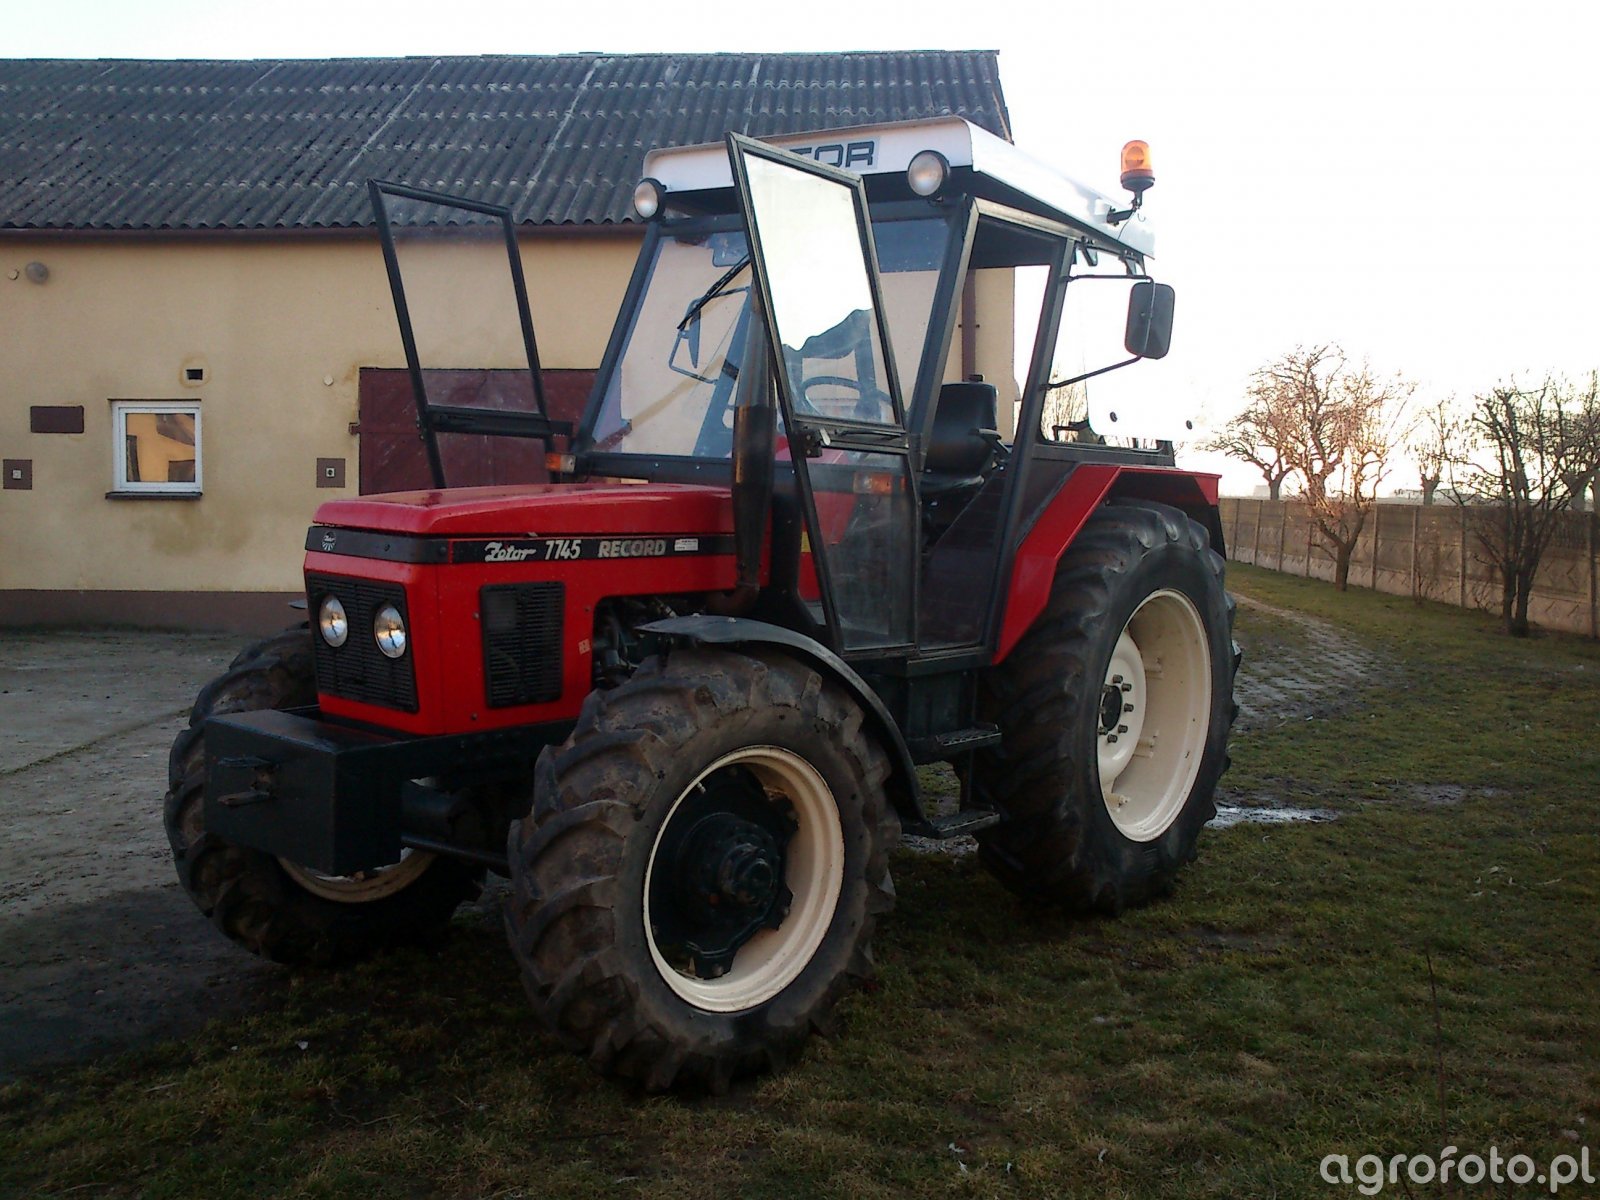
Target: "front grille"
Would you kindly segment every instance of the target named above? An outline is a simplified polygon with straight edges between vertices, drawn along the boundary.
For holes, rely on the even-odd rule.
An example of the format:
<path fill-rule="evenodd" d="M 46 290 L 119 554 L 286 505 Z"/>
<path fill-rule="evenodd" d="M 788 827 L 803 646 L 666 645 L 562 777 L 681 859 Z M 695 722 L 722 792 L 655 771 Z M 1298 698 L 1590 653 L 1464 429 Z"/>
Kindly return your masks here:
<path fill-rule="evenodd" d="M 350 630 L 344 645 L 332 648 L 319 634 L 314 636 L 315 668 L 319 691 L 335 696 L 407 712 L 418 711 L 412 649 L 398 659 L 390 659 L 379 650 L 372 633 L 374 615 L 386 603 L 394 603 L 406 621 L 408 639 L 412 632 L 403 587 L 331 576 L 307 576 L 308 609 L 315 630 L 320 603 L 331 592 L 344 606 Z"/>
<path fill-rule="evenodd" d="M 562 642 L 564 586 L 556 581 L 525 584 L 484 586 L 480 593 L 486 700 L 491 708 L 559 700 L 562 688 Z"/>

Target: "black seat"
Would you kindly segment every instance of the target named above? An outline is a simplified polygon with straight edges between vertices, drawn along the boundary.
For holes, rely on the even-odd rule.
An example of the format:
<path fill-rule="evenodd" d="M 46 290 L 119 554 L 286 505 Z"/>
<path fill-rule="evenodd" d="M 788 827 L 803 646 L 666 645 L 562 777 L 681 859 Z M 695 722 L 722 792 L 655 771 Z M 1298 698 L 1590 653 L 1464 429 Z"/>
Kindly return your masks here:
<path fill-rule="evenodd" d="M 920 485 L 922 496 L 932 498 L 979 486 L 993 457 L 994 443 L 991 437 L 979 433 L 997 429 L 997 390 L 994 384 L 969 381 L 943 384 L 938 398 Z"/>

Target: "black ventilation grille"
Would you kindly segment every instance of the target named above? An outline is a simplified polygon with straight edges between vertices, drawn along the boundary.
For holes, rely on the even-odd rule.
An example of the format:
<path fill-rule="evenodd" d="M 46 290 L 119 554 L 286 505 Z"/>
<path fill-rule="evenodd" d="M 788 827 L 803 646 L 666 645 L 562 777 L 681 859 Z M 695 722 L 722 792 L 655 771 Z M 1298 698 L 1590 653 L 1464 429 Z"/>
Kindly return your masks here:
<path fill-rule="evenodd" d="M 314 633 L 315 667 L 319 692 L 405 712 L 417 712 L 416 686 L 411 646 L 400 659 L 390 659 L 379 650 L 373 635 L 373 616 L 386 603 L 393 603 L 406 621 L 408 638 L 411 632 L 404 591 L 400 586 L 328 576 L 307 576 L 308 608 L 314 632 L 322 599 L 330 593 L 338 598 L 345 610 L 350 632 L 341 647 L 331 647 L 319 633 Z"/>
<path fill-rule="evenodd" d="M 493 708 L 555 701 L 561 697 L 563 668 L 562 647 L 564 585 L 557 581 L 525 584 L 484 586 L 480 591 L 486 701 Z"/>

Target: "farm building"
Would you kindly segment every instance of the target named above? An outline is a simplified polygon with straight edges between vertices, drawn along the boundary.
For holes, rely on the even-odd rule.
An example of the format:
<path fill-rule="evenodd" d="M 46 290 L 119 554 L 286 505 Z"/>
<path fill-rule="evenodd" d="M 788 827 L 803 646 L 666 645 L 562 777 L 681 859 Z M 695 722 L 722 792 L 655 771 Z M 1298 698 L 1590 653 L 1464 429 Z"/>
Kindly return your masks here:
<path fill-rule="evenodd" d="M 649 148 L 717 140 L 730 128 L 761 137 L 953 113 L 1005 138 L 1011 136 L 994 52 L 506 57 L 251 61 L 0 60 L 0 456 L 0 624 L 113 622 L 178 627 L 268 627 L 282 621 L 283 602 L 298 592 L 303 533 L 322 498 L 424 486 L 427 476 L 365 181 L 384 178 L 506 205 L 513 211 L 552 416 L 574 418 L 586 399 L 641 239 L 628 202 Z M 1013 378 L 1009 290 L 973 298 L 974 322 L 950 371 Z M 442 375 L 516 370 L 520 346 L 490 337 L 472 304 L 463 304 L 441 336 L 457 350 Z M 461 294 L 473 295 L 473 265 L 462 265 Z M 484 482 L 508 470 L 483 462 Z"/>

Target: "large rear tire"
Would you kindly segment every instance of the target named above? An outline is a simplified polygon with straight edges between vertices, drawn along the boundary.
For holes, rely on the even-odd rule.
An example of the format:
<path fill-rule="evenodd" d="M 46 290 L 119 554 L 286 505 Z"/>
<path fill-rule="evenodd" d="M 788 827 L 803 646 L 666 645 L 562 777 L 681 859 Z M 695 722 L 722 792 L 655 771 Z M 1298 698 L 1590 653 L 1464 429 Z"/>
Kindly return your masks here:
<path fill-rule="evenodd" d="M 315 704 L 311 632 L 300 627 L 246 647 L 225 673 L 202 688 L 191 711 L 190 724 L 175 740 L 169 758 L 169 786 L 164 805 L 164 819 L 179 879 L 197 906 L 222 933 L 258 955 L 281 962 L 329 965 L 358 958 L 374 949 L 421 940 L 437 932 L 461 902 L 479 894 L 483 871 L 456 861 L 409 851 L 394 865 L 356 876 L 330 877 L 262 852 L 226 842 L 204 829 L 205 752 L 204 724 L 213 715 Z"/>
<path fill-rule="evenodd" d="M 1231 696 L 1238 654 L 1231 641 L 1233 602 L 1224 589 L 1224 560 L 1212 550 L 1205 529 L 1176 508 L 1144 502 L 1107 505 L 1092 516 L 1059 565 L 1047 609 L 1005 660 L 983 678 L 984 705 L 1003 735 L 1000 749 L 979 754 L 973 766 L 975 792 L 1002 813 L 1003 821 L 978 834 L 981 860 L 1007 887 L 1023 897 L 1076 911 L 1112 914 L 1170 891 L 1179 868 L 1194 858 L 1200 829 L 1215 815 L 1214 791 L 1228 763 L 1227 738 L 1237 709 Z"/>
<path fill-rule="evenodd" d="M 605 1074 L 633 1080 L 653 1091 L 676 1087 L 722 1091 L 733 1078 L 776 1067 L 826 1020 L 842 994 L 871 973 L 870 940 L 876 919 L 893 905 L 887 858 L 899 827 L 884 791 L 888 760 L 864 728 L 861 708 L 815 670 L 783 657 L 684 649 L 646 662 L 625 684 L 591 694 L 568 741 L 540 755 L 532 815 L 513 826 L 508 843 L 513 890 L 506 912 L 508 935 L 532 1003 L 544 1024 Z"/>

